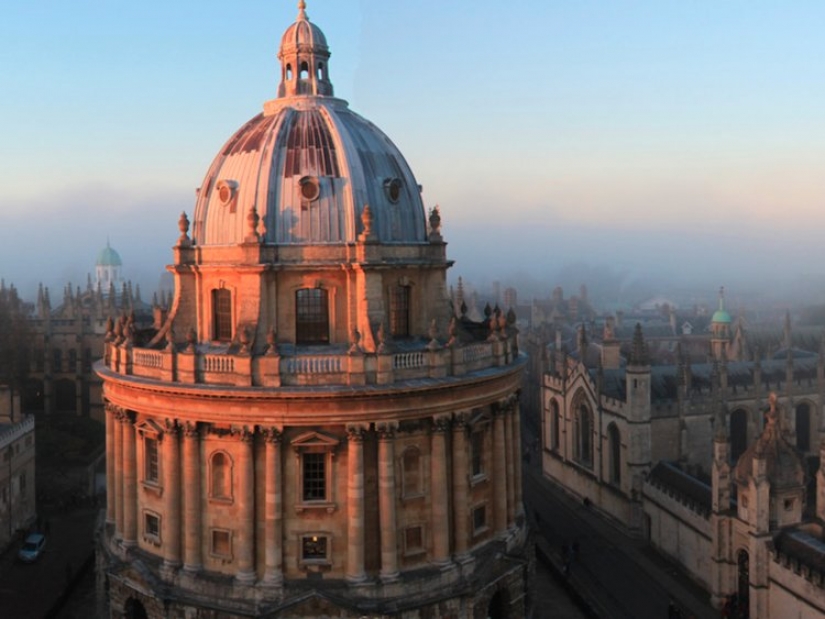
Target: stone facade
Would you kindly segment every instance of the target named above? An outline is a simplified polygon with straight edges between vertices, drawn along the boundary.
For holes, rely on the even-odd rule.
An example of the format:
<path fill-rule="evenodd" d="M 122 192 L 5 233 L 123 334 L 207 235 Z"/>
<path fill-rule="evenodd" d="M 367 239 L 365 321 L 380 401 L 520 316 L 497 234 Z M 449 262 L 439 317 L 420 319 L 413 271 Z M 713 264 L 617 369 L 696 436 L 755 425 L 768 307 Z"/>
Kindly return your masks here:
<path fill-rule="evenodd" d="M 129 318 L 122 318 L 107 332 L 104 359 L 97 367 L 106 401 L 107 509 L 98 555 L 102 586 L 109 591 L 109 616 L 187 617 L 525 617 L 531 559 L 522 504 L 519 405 L 519 388 L 525 363 L 512 322 L 498 312 L 478 323 L 452 312 L 446 290 L 447 257 L 437 207 L 426 216 L 416 180 L 391 141 L 332 96 L 326 40 L 300 3 L 298 18 L 281 39 L 281 94 L 228 142 L 215 159 L 198 194 L 191 237 L 188 216 L 181 215 L 172 266 L 176 290 L 169 316 L 146 341 L 138 342 Z"/>
<path fill-rule="evenodd" d="M 7 388 L 0 386 L 0 549 L 6 548 L 16 533 L 29 527 L 36 520 L 35 453 L 35 424 L 33 415 L 21 415 L 19 399 L 11 394 Z"/>

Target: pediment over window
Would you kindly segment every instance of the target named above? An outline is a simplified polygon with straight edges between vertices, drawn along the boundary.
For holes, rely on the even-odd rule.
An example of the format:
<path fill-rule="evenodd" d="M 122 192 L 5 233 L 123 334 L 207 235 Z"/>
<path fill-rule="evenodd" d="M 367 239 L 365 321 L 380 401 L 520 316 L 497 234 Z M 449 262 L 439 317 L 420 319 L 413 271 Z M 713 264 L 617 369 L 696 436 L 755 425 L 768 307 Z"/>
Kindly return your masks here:
<path fill-rule="evenodd" d="M 136 425 L 136 430 L 143 435 L 148 435 L 161 436 L 165 429 L 152 419 L 144 419 Z"/>
<path fill-rule="evenodd" d="M 311 431 L 302 434 L 291 441 L 291 445 L 295 451 L 299 453 L 303 451 L 335 451 L 340 443 L 339 439 L 332 435 L 316 431 Z"/>

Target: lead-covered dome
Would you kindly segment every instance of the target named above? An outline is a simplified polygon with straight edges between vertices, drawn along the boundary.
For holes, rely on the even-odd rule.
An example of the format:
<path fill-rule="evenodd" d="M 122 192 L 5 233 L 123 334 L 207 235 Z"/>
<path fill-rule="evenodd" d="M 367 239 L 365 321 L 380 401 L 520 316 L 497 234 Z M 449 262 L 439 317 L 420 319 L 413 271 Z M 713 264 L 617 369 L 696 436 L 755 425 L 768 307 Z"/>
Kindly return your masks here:
<path fill-rule="evenodd" d="M 277 99 L 265 103 L 263 112 L 249 121 L 232 136 L 216 156 L 198 193 L 194 219 L 193 241 L 199 245 L 222 245 L 242 243 L 249 239 L 251 222 L 259 217 L 255 230 L 264 244 L 335 244 L 355 242 L 363 229 L 362 217 L 364 206 L 369 204 L 375 241 L 383 243 L 426 243 L 427 239 L 424 207 L 416 179 L 398 148 L 377 127 L 349 109 L 345 101 L 334 98 L 328 71 L 329 50 L 323 32 L 308 20 L 303 2 L 299 4 L 298 20 L 285 31 L 280 46 L 281 78 Z"/>

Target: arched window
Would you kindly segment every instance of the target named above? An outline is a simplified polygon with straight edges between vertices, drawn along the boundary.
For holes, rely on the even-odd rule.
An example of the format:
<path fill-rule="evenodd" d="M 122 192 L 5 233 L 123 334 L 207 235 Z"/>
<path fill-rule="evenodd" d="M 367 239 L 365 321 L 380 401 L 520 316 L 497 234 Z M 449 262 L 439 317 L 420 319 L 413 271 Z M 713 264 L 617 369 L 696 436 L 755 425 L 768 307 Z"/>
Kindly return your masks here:
<path fill-rule="evenodd" d="M 621 481 L 621 439 L 619 430 L 615 423 L 611 423 L 608 427 L 609 468 L 608 477 L 611 484 L 619 485 Z"/>
<path fill-rule="evenodd" d="M 552 426 L 551 431 L 551 449 L 555 451 L 559 449 L 561 442 L 560 438 L 561 434 L 561 417 L 560 408 L 558 402 L 554 399 L 551 403 L 551 422 Z"/>
<path fill-rule="evenodd" d="M 402 459 L 402 492 L 404 497 L 408 498 L 422 495 L 423 491 L 422 486 L 421 461 L 420 450 L 416 447 L 409 447 L 403 452 Z"/>
<path fill-rule="evenodd" d="M 319 288 L 304 288 L 296 291 L 296 344 L 329 344 L 329 319 L 328 294 L 326 290 Z"/>
<path fill-rule="evenodd" d="M 736 462 L 747 448 L 747 411 L 742 409 L 738 409 L 731 413 L 729 422 L 730 426 L 729 430 L 730 444 L 731 445 L 730 454 L 732 462 Z"/>
<path fill-rule="evenodd" d="M 749 608 L 749 556 L 747 551 L 743 549 L 737 553 L 738 583 L 738 598 L 739 608 L 745 609 Z"/>
<path fill-rule="evenodd" d="M 217 452 L 212 455 L 210 463 L 210 498 L 227 499 L 231 498 L 231 462 L 228 456 L 223 452 Z"/>
<path fill-rule="evenodd" d="M 300 79 L 304 79 L 308 78 L 309 74 L 309 68 L 308 63 L 305 61 L 300 63 L 300 72 L 299 77 Z"/>
<path fill-rule="evenodd" d="M 576 442 L 576 456 L 578 461 L 583 464 L 591 467 L 593 463 L 593 416 L 591 411 L 587 405 L 581 403 L 576 420 L 575 434 Z"/>
<path fill-rule="evenodd" d="M 811 447 L 810 440 L 811 439 L 810 432 L 811 424 L 810 407 L 808 403 L 801 403 L 796 408 L 796 440 L 797 448 L 804 452 L 809 452 Z"/>
<path fill-rule="evenodd" d="M 227 289 L 214 289 L 212 293 L 213 317 L 213 338 L 218 341 L 231 341 L 232 335 L 231 292 Z"/>
<path fill-rule="evenodd" d="M 319 62 L 317 66 L 317 76 L 318 80 L 323 79 L 323 63 Z"/>
<path fill-rule="evenodd" d="M 286 73 L 286 79 L 287 81 L 291 81 L 293 77 L 293 74 L 291 64 L 287 64 L 285 69 Z"/>

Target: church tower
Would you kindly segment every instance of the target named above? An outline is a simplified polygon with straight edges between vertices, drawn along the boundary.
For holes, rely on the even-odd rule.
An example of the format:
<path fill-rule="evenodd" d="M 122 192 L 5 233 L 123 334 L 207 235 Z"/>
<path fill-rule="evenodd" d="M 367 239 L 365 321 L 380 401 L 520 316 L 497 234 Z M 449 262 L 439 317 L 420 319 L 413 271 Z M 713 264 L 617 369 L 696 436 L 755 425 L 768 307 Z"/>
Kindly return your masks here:
<path fill-rule="evenodd" d="M 718 310 L 713 314 L 711 322 L 711 351 L 713 359 L 718 361 L 727 360 L 730 355 L 729 347 L 731 342 L 731 331 L 732 319 L 729 313 L 725 309 L 724 287 L 721 287 L 719 293 Z"/>
<path fill-rule="evenodd" d="M 333 96 L 326 37 L 308 18 L 304 1 L 281 39 L 279 95 L 236 132 L 217 153 L 198 190 L 192 219 L 181 213 L 170 271 L 175 279 L 175 295 L 165 321 L 138 339 L 127 317 L 113 323 L 97 373 L 103 378 L 107 427 L 107 512 L 98 550 L 98 565 L 109 586 L 110 616 L 212 618 L 381 615 L 520 618 L 528 615 L 526 591 L 532 569 L 522 502 L 519 397 L 525 358 L 518 353 L 515 328 L 498 312 L 477 323 L 453 313 L 446 288 L 447 259 L 438 206 L 426 211 L 418 182 L 400 151 L 384 133 Z"/>

